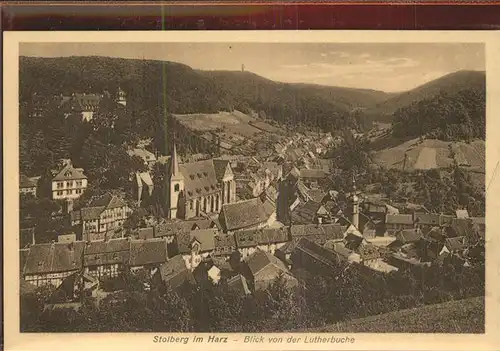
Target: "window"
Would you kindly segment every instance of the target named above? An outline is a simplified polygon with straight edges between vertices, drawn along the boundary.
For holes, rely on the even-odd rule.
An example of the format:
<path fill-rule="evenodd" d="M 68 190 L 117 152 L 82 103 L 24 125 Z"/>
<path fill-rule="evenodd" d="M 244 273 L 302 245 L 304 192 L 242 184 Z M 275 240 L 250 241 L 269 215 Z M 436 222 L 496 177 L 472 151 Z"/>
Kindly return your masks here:
<path fill-rule="evenodd" d="M 174 191 L 177 192 L 178 192 L 180 188 L 179 184 L 175 184 L 174 187 Z"/>
<path fill-rule="evenodd" d="M 189 202 L 190 206 L 190 210 L 193 210 L 193 201 L 192 200 Z"/>
<path fill-rule="evenodd" d="M 79 181 L 76 181 L 76 185 L 77 187 L 81 187 L 83 183 L 81 180 L 77 180 Z"/>
<path fill-rule="evenodd" d="M 68 188 L 73 186 L 73 181 L 68 181 L 67 180 L 66 185 Z"/>
<path fill-rule="evenodd" d="M 63 191 L 57 191 L 57 195 L 59 196 L 63 195 Z"/>
<path fill-rule="evenodd" d="M 63 188 L 64 184 L 63 182 L 59 182 L 58 181 L 57 186 L 58 189 Z"/>

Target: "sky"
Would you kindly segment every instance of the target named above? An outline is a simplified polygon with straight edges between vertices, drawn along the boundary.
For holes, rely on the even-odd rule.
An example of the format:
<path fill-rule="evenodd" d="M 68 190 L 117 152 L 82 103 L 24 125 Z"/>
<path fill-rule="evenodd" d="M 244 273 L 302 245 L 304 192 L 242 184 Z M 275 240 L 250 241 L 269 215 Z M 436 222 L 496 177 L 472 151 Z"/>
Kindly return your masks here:
<path fill-rule="evenodd" d="M 195 69 L 208 70 L 241 70 L 243 64 L 246 70 L 276 81 L 295 83 L 307 83 L 379 90 L 387 92 L 396 92 L 408 90 L 449 73 L 461 70 L 485 70 L 485 54 L 483 45 L 474 43 L 279 43 L 122 43 L 20 43 L 20 55 L 42 57 L 87 56 L 103 56 L 127 58 L 164 60 L 182 63 Z"/>

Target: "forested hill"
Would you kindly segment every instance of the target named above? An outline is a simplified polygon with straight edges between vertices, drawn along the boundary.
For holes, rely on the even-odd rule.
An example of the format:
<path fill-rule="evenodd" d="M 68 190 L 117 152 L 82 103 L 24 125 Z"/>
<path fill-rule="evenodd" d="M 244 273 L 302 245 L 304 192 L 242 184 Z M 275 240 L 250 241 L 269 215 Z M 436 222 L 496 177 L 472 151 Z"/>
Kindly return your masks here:
<path fill-rule="evenodd" d="M 393 94 L 389 98 L 382 102 L 376 103 L 371 107 L 364 111 L 364 117 L 371 120 L 392 122 L 395 112 L 401 109 L 407 108 L 413 104 L 417 104 L 421 101 L 431 101 L 439 95 L 446 95 L 451 100 L 465 96 L 470 92 L 479 95 L 485 95 L 485 71 L 458 71 L 444 76 L 422 85 L 414 89 L 405 92 Z"/>
<path fill-rule="evenodd" d="M 160 111 L 166 108 L 167 112 L 178 113 L 189 113 L 200 112 L 209 113 L 236 108 L 245 112 L 249 110 L 262 111 L 269 117 L 295 125 L 300 124 L 322 127 L 326 130 L 354 124 L 351 112 L 357 108 L 365 108 L 386 98 L 386 94 L 382 92 L 367 90 L 274 82 L 249 72 L 209 71 L 198 71 L 178 63 L 149 60 L 141 60 L 99 57 L 40 58 L 20 57 L 20 95 L 21 102 L 29 101 L 33 93 L 49 96 L 74 92 L 95 92 L 100 93 L 106 89 L 114 93 L 120 85 L 128 94 L 128 108 L 137 111 Z"/>

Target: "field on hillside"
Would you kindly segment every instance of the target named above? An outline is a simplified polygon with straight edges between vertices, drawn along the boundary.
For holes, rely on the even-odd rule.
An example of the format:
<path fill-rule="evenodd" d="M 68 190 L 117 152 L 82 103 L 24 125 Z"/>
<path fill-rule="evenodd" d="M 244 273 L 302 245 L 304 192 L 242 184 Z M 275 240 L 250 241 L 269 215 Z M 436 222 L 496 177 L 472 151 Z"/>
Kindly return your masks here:
<path fill-rule="evenodd" d="M 398 311 L 349 321 L 323 327 L 304 330 L 304 332 L 349 333 L 421 333 L 485 333 L 485 309 L 483 297 L 477 297 L 463 300 L 446 302 L 441 304 L 429 305 L 417 308 Z"/>
<path fill-rule="evenodd" d="M 254 130 L 259 131 L 259 130 L 249 125 L 249 122 L 256 119 L 238 111 L 234 111 L 232 112 L 222 112 L 211 114 L 205 114 L 201 113 L 193 114 L 174 114 L 173 116 L 185 126 L 192 130 L 205 131 L 209 131 L 230 126 L 241 126 L 239 125 L 247 126 L 253 132 Z"/>
<path fill-rule="evenodd" d="M 443 168 L 453 165 L 455 159 L 459 165 L 476 172 L 484 172 L 485 160 L 485 145 L 484 141 L 478 140 L 468 144 L 461 142 L 448 142 L 431 139 L 427 139 L 420 143 L 417 137 L 416 139 L 412 139 L 391 147 L 375 152 L 373 160 L 377 164 L 386 168 L 395 168 L 409 170 L 424 170 L 436 168 Z"/>

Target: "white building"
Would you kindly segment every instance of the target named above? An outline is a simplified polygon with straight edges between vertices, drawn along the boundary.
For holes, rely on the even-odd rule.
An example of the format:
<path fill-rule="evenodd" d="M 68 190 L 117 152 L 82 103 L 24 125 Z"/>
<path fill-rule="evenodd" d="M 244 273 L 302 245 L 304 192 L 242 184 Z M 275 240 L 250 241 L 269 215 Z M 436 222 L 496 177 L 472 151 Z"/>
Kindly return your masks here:
<path fill-rule="evenodd" d="M 72 164 L 71 160 L 66 160 L 63 167 L 52 180 L 52 199 L 57 200 L 73 200 L 79 198 L 83 193 L 87 187 L 87 178 L 84 174 L 84 170 L 81 168 L 74 168 Z"/>

